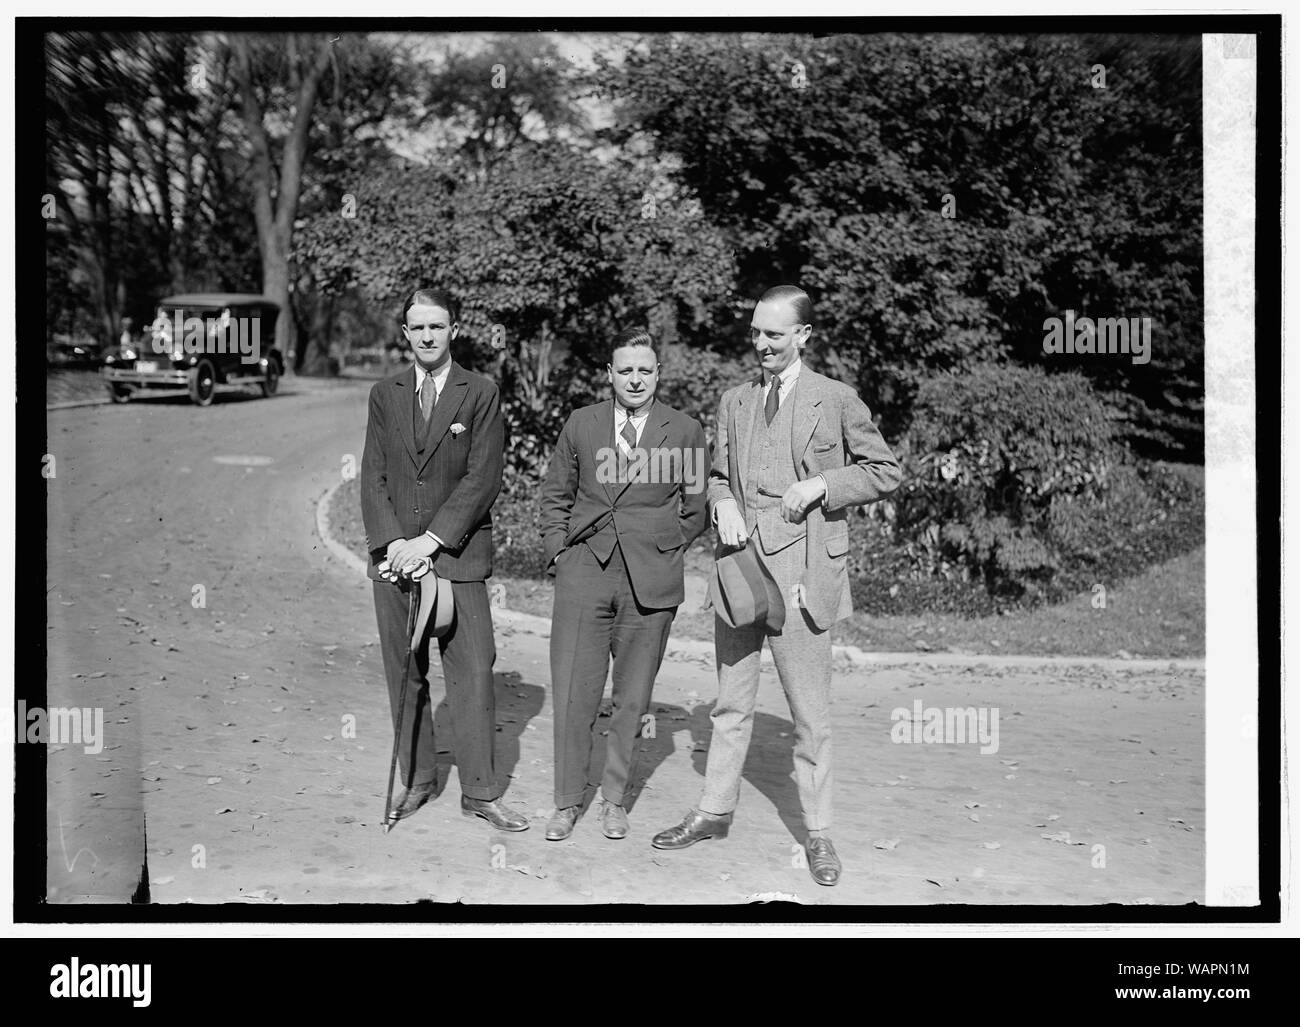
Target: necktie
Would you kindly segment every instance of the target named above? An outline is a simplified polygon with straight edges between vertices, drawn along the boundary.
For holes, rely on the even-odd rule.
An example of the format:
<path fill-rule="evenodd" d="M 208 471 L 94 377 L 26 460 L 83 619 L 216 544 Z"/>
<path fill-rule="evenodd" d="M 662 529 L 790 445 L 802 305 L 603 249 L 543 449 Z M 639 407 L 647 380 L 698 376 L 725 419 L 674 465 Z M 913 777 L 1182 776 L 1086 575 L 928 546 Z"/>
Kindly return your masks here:
<path fill-rule="evenodd" d="M 630 450 L 635 450 L 637 443 L 636 431 L 629 417 L 625 422 L 620 434 Z"/>
<path fill-rule="evenodd" d="M 778 376 L 773 376 L 772 383 L 767 395 L 764 408 L 765 421 L 766 425 L 770 426 L 778 411 L 779 407 L 779 392 L 781 380 Z"/>
<path fill-rule="evenodd" d="M 436 401 L 436 388 L 433 378 L 432 373 L 428 373 L 420 393 L 420 402 L 422 415 L 426 425 L 429 421 Z"/>

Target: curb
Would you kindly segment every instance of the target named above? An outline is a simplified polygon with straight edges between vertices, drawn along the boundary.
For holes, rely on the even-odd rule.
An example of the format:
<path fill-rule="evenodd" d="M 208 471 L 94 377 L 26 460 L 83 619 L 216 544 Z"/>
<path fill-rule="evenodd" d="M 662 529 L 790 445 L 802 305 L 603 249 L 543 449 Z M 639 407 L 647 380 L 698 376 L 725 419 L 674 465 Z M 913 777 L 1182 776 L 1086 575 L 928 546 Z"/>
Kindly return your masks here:
<path fill-rule="evenodd" d="M 341 479 L 328 488 L 316 501 L 315 520 L 318 535 L 329 552 L 339 560 L 349 569 L 357 573 L 362 579 L 366 579 L 366 562 L 345 546 L 334 537 L 329 519 L 329 509 L 334 496 L 345 482 Z"/>
<path fill-rule="evenodd" d="M 832 659 L 839 664 L 847 663 L 854 668 L 922 667 L 979 667 L 1057 669 L 1082 668 L 1098 670 L 1138 672 L 1205 671 L 1205 659 L 1129 659 L 1074 656 L 993 655 L 911 652 L 868 652 L 851 645 L 832 644 Z M 365 562 L 332 536 L 328 512 L 329 505 L 343 482 L 339 481 L 326 490 L 317 502 L 316 513 L 317 531 L 328 550 L 349 568 L 364 576 L 366 572 Z M 493 602 L 491 607 L 495 622 L 526 633 L 549 638 L 551 622 L 545 617 L 502 607 Z M 665 652 L 665 658 L 715 660 L 714 644 L 700 639 L 670 639 Z M 773 665 L 769 647 L 764 647 L 760 658 L 764 668 Z"/>

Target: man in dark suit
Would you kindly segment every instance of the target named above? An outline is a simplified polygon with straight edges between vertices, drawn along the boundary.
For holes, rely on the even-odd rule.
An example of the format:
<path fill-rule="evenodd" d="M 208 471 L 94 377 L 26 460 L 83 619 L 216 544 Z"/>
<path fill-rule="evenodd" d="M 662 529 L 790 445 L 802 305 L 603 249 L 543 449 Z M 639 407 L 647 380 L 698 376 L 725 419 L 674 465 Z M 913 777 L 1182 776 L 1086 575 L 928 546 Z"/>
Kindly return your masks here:
<path fill-rule="evenodd" d="M 570 837 L 588 793 L 595 724 L 612 654 L 612 712 L 607 740 L 600 821 L 607 838 L 625 838 L 629 829 L 625 803 L 639 737 L 676 610 L 684 598 L 683 556 L 688 545 L 706 529 L 707 441 L 699 422 L 655 399 L 659 368 L 653 337 L 643 329 L 628 329 L 615 336 L 607 372 L 614 398 L 572 412 L 559 436 L 542 491 L 541 531 L 548 568 L 554 567 L 556 582 L 550 646 L 554 715 L 556 812 L 546 831 L 549 841 Z"/>
<path fill-rule="evenodd" d="M 418 647 L 405 682 L 410 573 L 422 558 L 431 558 L 433 572 L 451 583 L 455 609 L 450 630 L 438 639 L 462 794 L 461 811 L 509 832 L 528 829 L 527 819 L 503 804 L 494 766 L 495 700 L 493 684 L 494 634 L 485 581 L 490 574 L 493 549 L 490 510 L 501 487 L 504 458 L 504 430 L 497 386 L 487 378 L 467 372 L 451 359 L 450 346 L 459 329 L 455 299 L 440 290 L 417 290 L 405 302 L 403 331 L 414 356 L 414 366 L 375 385 L 371 391 L 361 479 L 362 506 L 378 625 L 394 724 L 404 695 L 403 730 L 398 749 L 405 789 L 389 815 L 396 820 L 412 815 L 436 790 L 436 754 L 427 679 L 428 645 Z"/>
<path fill-rule="evenodd" d="M 805 847 L 810 874 L 819 885 L 834 886 L 843 868 L 829 836 L 832 815 L 831 700 L 831 645 L 829 628 L 852 611 L 847 570 L 849 508 L 875 502 L 895 490 L 902 478 L 901 467 L 871 420 L 870 412 L 853 388 L 803 367 L 802 352 L 814 330 L 811 299 L 796 286 L 779 286 L 762 295 L 751 318 L 751 338 L 762 374 L 723 393 L 708 493 L 721 547 L 753 546 L 782 592 L 787 614 L 779 632 L 758 623 L 735 627 L 714 616 L 719 696 L 711 715 L 712 732 L 703 795 L 681 824 L 655 835 L 652 846 L 672 850 L 727 835 L 739 798 L 741 779 L 752 732 L 762 645 L 767 639 L 793 719 L 795 777 L 807 832 Z"/>

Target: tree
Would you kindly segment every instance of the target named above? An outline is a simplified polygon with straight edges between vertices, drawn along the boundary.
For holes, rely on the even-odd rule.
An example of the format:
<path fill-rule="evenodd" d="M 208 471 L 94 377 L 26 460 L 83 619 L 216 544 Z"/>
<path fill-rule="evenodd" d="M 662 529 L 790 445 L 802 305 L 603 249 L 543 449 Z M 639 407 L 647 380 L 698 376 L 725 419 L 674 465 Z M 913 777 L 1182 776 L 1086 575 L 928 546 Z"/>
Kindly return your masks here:
<path fill-rule="evenodd" d="M 64 249 L 77 270 L 66 283 L 88 282 L 85 302 L 93 306 L 102 342 L 116 341 L 124 313 L 146 324 L 160 295 L 193 288 L 245 288 L 257 271 L 248 257 L 253 235 L 237 214 L 243 203 L 228 113 L 232 95 L 225 54 L 210 38 L 164 33 L 70 34 L 47 35 L 47 177 L 59 202 L 59 215 L 46 239 L 51 267 L 67 267 L 67 258 L 54 255 Z M 60 295 L 60 304 L 77 303 L 76 291 Z"/>
<path fill-rule="evenodd" d="M 353 215 L 365 181 L 381 169 L 400 166 L 393 149 L 407 141 L 426 117 L 418 98 L 425 87 L 426 74 L 417 59 L 414 44 L 375 37 L 355 37 L 339 55 L 335 72 L 323 79 L 317 105 L 317 127 L 312 148 L 312 173 L 304 178 L 299 204 L 299 221 L 304 223 L 318 216 L 332 216 L 342 226 Z M 312 375 L 331 371 L 339 339 L 349 339 L 349 332 L 373 332 L 377 319 L 364 309 L 364 298 L 344 291 L 322 290 L 314 279 L 312 265 L 295 264 L 291 299 L 295 316 L 297 369 Z"/>
<path fill-rule="evenodd" d="M 449 286 L 463 298 L 461 359 L 493 375 L 501 385 L 507 419 L 513 431 L 512 466 L 536 474 L 573 399 L 589 396 L 593 376 L 606 364 L 606 341 L 620 328 L 653 320 L 670 298 L 674 320 L 692 341 L 709 337 L 713 323 L 727 311 L 734 270 L 729 249 L 687 193 L 677 202 L 646 208 L 645 195 L 651 184 L 640 170 L 617 162 L 603 163 L 561 144 L 520 147 L 500 159 L 485 180 L 468 178 L 453 167 L 404 166 L 378 170 L 367 179 L 358 198 L 356 218 L 346 221 L 326 213 L 308 220 L 298 239 L 297 257 L 327 294 L 358 288 L 391 311 L 395 327 L 401 318 L 400 297 L 418 284 Z"/>
<path fill-rule="evenodd" d="M 470 51 L 448 45 L 424 82 L 425 105 L 424 118 L 435 121 L 446 139 L 442 148 L 463 158 L 478 175 L 486 174 L 495 162 L 522 144 L 563 138 L 572 144 L 582 139 L 587 121 L 573 100 L 581 78 L 572 72 L 551 41 L 539 37 L 507 35 L 493 37 L 487 44 Z"/>
<path fill-rule="evenodd" d="M 106 45 L 84 33 L 48 35 L 46 43 L 47 183 L 57 202 L 55 228 L 47 237 L 51 246 L 71 248 L 75 255 L 71 264 L 84 272 L 89 302 L 94 310 L 97 336 L 104 345 L 113 340 L 119 329 L 121 304 L 119 214 L 124 196 L 117 158 L 125 146 L 118 106 L 130 85 L 115 57 L 113 44 Z"/>
<path fill-rule="evenodd" d="M 326 37 L 302 37 L 291 33 L 274 42 L 243 34 L 231 34 L 227 41 L 233 55 L 233 70 L 239 93 L 240 111 L 251 149 L 250 166 L 252 207 L 262 265 L 262 292 L 280 305 L 275 342 L 282 352 L 293 353 L 295 336 L 290 295 L 290 252 L 315 104 L 322 79 L 334 59 L 334 42 Z M 268 114 L 274 110 L 288 127 L 281 139 L 274 139 L 268 127 Z M 288 79 L 284 87 L 278 80 L 282 73 Z"/>
<path fill-rule="evenodd" d="M 1129 439 L 1195 455 L 1199 443 L 1201 232 L 1198 41 L 1189 38 L 1005 36 L 736 36 L 649 37 L 620 64 L 607 61 L 599 79 L 620 113 L 607 138 L 625 146 L 643 139 L 680 162 L 680 175 L 737 250 L 739 292 L 751 296 L 777 281 L 800 281 L 819 302 L 817 354 L 833 354 L 834 369 L 852 378 L 895 435 L 906 424 L 919 382 L 936 371 L 1009 358 L 1042 366 L 1043 321 L 1068 309 L 1097 316 L 1151 316 L 1161 343 L 1147 366 L 1120 359 L 1055 360 L 1048 369 L 1080 372 L 1130 406 Z"/>

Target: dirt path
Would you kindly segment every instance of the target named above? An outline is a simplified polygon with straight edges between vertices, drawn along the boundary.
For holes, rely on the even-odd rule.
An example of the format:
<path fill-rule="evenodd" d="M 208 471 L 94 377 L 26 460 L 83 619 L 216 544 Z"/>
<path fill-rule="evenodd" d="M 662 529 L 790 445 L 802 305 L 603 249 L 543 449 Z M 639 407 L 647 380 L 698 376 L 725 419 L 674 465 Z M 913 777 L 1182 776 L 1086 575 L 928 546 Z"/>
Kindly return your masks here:
<path fill-rule="evenodd" d="M 589 818 L 565 844 L 544 841 L 552 781 L 547 639 L 503 624 L 498 628 L 499 763 L 510 778 L 508 800 L 534 817 L 530 832 L 506 836 L 459 815 L 454 771 L 443 795 L 385 837 L 379 827 L 391 736 L 368 584 L 326 551 L 315 534 L 314 505 L 350 457 L 360 463 L 366 388 L 298 389 L 274 400 L 224 401 L 204 411 L 170 401 L 50 412 L 50 445 L 60 462 L 49 505 L 49 703 L 105 707 L 105 750 L 92 756 L 73 744 L 50 752 L 50 901 L 125 901 L 137 885 L 146 841 L 151 901 L 570 903 L 737 903 L 763 896 L 835 904 L 1183 902 L 1201 900 L 1203 887 L 1203 674 L 1194 669 L 1007 668 L 925 664 L 838 672 L 835 679 L 836 843 L 846 866 L 839 888 L 818 888 L 800 864 L 789 716 L 774 674 L 766 673 L 738 819 L 730 839 L 671 854 L 651 849 L 649 835 L 677 821 L 700 792 L 715 679 L 708 657 L 669 660 L 656 684 L 656 736 L 644 743 L 629 839 L 608 842 Z M 998 712 L 998 750 L 982 754 L 978 743 L 896 743 L 892 712 L 982 706 Z"/>

